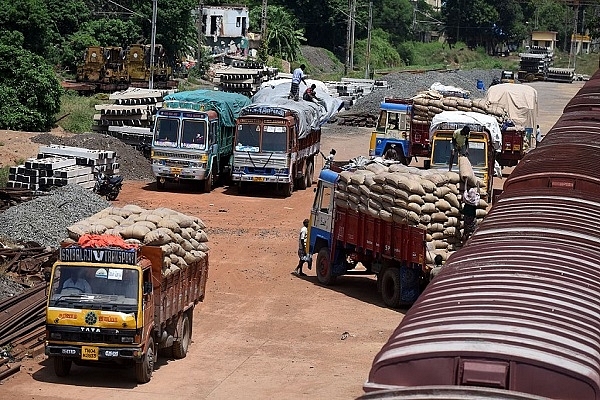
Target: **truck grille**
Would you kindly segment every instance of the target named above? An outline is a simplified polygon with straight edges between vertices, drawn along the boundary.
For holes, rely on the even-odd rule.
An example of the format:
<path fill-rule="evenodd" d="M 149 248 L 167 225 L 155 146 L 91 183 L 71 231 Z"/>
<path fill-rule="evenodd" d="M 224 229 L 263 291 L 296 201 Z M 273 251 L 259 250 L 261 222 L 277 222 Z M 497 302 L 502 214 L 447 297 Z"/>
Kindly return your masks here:
<path fill-rule="evenodd" d="M 194 154 L 179 153 L 175 152 L 161 151 L 154 150 L 154 153 L 153 153 L 155 157 L 174 158 L 184 159 L 197 160 L 201 158 L 201 154 L 196 153 Z"/>

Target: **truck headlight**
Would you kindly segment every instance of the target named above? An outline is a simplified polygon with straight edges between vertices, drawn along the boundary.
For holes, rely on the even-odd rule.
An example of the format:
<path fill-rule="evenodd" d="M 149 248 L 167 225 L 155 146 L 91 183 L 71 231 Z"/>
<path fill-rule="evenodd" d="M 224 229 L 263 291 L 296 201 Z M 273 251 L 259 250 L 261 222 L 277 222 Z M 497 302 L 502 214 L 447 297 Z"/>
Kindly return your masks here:
<path fill-rule="evenodd" d="M 134 338 L 132 337 L 127 337 L 123 336 L 125 337 L 121 337 L 121 342 L 124 343 L 132 343 L 134 342 Z"/>

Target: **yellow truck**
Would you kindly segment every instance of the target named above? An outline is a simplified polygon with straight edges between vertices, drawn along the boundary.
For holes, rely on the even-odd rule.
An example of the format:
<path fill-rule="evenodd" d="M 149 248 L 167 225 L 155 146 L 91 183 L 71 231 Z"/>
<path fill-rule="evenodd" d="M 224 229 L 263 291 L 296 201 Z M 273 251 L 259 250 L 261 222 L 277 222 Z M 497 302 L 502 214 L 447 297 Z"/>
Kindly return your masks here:
<path fill-rule="evenodd" d="M 53 265 L 47 303 L 45 353 L 52 359 L 56 375 L 61 377 L 69 374 L 72 364 L 91 366 L 102 364 L 127 365 L 134 367 L 137 382 L 147 383 L 151 378 L 159 348 L 176 358 L 185 358 L 191 340 L 193 311 L 196 304 L 204 299 L 208 268 L 208 254 L 183 268 L 165 276 L 163 265 L 164 261 L 163 248 L 156 246 L 142 246 L 137 249 L 113 248 L 88 248 L 74 245 L 60 248 L 59 260 Z"/>

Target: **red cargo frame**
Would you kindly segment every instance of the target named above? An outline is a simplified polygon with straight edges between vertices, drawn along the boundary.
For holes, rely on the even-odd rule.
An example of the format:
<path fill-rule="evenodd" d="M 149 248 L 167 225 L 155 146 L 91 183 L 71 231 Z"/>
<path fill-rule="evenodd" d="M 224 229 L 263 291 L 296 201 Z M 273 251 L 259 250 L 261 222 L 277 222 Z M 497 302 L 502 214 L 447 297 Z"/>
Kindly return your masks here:
<path fill-rule="evenodd" d="M 340 241 L 344 246 L 349 245 L 355 246 L 357 252 L 371 252 L 375 259 L 381 257 L 406 263 L 415 264 L 425 267 L 426 237 L 426 231 L 420 228 L 404 224 L 389 222 L 349 209 L 337 208 L 335 214 L 334 235 L 335 241 L 332 249 L 335 254 L 335 244 Z"/>

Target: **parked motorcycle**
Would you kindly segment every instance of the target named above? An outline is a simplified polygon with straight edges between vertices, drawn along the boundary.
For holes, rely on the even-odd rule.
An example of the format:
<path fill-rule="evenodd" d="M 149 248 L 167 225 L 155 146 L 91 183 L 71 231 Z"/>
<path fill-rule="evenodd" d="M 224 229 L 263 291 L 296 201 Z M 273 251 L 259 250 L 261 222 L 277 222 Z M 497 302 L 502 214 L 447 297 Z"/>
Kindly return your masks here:
<path fill-rule="evenodd" d="M 123 177 L 119 175 L 110 175 L 99 170 L 96 174 L 96 181 L 94 187 L 93 192 L 101 196 L 105 196 L 107 200 L 112 201 L 116 200 L 119 194 L 122 187 Z"/>

